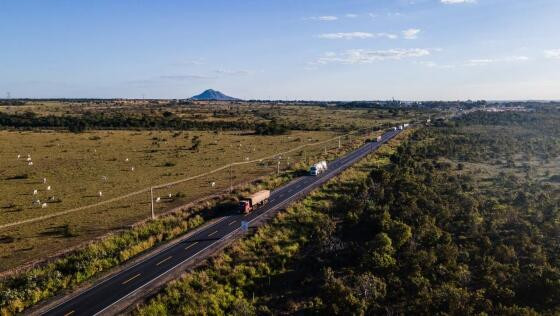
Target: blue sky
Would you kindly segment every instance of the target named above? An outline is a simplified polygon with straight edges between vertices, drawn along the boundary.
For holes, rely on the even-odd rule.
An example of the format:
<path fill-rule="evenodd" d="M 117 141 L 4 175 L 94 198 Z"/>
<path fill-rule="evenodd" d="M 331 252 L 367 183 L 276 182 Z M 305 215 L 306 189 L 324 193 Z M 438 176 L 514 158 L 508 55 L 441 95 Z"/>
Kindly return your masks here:
<path fill-rule="evenodd" d="M 165 1 L 99 0 L 95 1 L 3 0 L 0 4 L 0 98 L 8 92 L 14 97 L 186 98 L 210 87 L 239 98 L 337 100 L 402 99 L 406 100 L 505 99 L 560 99 L 560 0 L 250 0 Z"/>

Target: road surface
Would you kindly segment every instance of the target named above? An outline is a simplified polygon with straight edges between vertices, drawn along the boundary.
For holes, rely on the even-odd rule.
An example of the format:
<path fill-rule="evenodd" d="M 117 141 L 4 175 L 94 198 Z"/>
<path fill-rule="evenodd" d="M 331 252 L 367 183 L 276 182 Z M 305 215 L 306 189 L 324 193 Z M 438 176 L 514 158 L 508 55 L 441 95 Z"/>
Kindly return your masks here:
<path fill-rule="evenodd" d="M 157 253 L 122 271 L 112 277 L 97 284 L 77 296 L 50 309 L 43 315 L 58 315 L 62 316 L 77 315 L 95 315 L 105 311 L 112 306 L 142 288 L 194 258 L 200 253 L 219 242 L 226 237 L 240 230 L 242 220 L 250 223 L 265 214 L 283 207 L 332 178 L 399 133 L 399 131 L 392 131 L 384 134 L 381 142 L 368 143 L 356 150 L 328 164 L 328 171 L 318 176 L 303 176 L 273 191 L 266 205 L 246 215 L 236 214 L 224 217 L 217 222 L 201 230 L 189 238 L 161 252 Z"/>

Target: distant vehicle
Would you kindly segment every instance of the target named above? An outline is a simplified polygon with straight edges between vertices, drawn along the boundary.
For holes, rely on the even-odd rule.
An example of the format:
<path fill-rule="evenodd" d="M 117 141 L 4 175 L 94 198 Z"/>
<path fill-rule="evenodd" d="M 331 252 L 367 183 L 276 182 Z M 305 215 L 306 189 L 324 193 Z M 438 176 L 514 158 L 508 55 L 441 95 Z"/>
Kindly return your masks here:
<path fill-rule="evenodd" d="M 267 203 L 270 196 L 270 190 L 262 190 L 253 194 L 246 198 L 242 198 L 239 203 L 239 212 L 242 214 L 247 214 L 251 212 L 257 208 Z"/>
<path fill-rule="evenodd" d="M 403 124 L 404 129 L 405 128 L 408 128 L 410 126 L 408 125 L 410 124 L 407 123 Z"/>
<path fill-rule="evenodd" d="M 309 171 L 310 175 L 315 176 L 316 176 L 328 170 L 328 166 L 326 161 L 321 161 L 311 166 Z"/>
<path fill-rule="evenodd" d="M 403 128 L 404 130 L 403 125 L 399 125 L 398 128 L 399 130 L 403 130 Z"/>
<path fill-rule="evenodd" d="M 394 131 L 397 131 L 398 128 L 396 127 L 392 127 L 393 132 Z"/>
<path fill-rule="evenodd" d="M 379 135 L 376 139 L 376 142 L 381 142 L 382 141 L 382 137 L 380 136 Z"/>

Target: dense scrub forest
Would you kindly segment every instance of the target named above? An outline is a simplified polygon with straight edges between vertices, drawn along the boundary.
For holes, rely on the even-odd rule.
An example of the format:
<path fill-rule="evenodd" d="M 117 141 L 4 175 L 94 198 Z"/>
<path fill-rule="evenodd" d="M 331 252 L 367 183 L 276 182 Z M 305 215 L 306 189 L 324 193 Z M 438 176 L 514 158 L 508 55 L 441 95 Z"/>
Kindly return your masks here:
<path fill-rule="evenodd" d="M 439 314 L 462 315 L 558 315 L 560 311 L 560 111 L 549 110 L 524 113 L 473 113 L 446 123 L 418 129 L 390 154 L 379 153 L 347 171 L 341 177 L 280 215 L 274 221 L 202 267 L 187 274 L 137 310 L 140 315 L 220 313 L 241 314 L 285 314 L 428 315 Z"/>

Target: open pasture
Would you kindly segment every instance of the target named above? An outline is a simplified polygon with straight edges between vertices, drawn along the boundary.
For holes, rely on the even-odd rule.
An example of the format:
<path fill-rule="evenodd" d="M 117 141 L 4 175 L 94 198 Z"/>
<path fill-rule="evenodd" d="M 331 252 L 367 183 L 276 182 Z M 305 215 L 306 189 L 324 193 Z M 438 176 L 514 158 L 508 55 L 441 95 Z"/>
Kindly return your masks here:
<path fill-rule="evenodd" d="M 292 131 L 289 135 L 275 136 L 258 136 L 246 133 L 229 132 L 121 131 L 99 131 L 76 134 L 65 132 L 0 131 L 0 186 L 2 193 L 0 200 L 0 226 L 14 223 L 85 206 L 93 206 L 60 216 L 0 229 L 0 249 L 3 253 L 0 268 L 4 269 L 52 253 L 123 227 L 150 216 L 150 199 L 149 188 L 202 174 L 232 162 L 250 161 L 290 150 L 306 144 L 312 145 L 336 137 L 336 133 L 327 131 L 307 132 Z M 338 146 L 336 139 L 323 145 L 309 146 L 275 158 L 225 169 L 215 173 L 167 187 L 154 189 L 155 213 L 160 213 L 178 205 L 227 189 L 229 185 L 248 181 L 277 171 L 279 161 L 281 170 L 292 167 L 305 159 L 310 162 L 315 156 Z M 109 200 L 134 192 L 140 192 L 129 197 L 106 203 Z M 343 137 L 341 142 L 347 142 L 351 139 Z"/>

